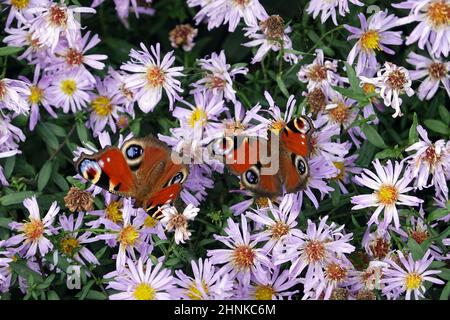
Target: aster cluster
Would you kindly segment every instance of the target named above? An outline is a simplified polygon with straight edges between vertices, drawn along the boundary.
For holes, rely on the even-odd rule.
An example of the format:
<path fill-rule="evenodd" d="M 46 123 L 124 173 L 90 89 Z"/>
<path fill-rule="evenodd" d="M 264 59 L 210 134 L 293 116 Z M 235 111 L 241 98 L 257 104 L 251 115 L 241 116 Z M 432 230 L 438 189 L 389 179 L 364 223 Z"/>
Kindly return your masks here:
<path fill-rule="evenodd" d="M 5 77 L 12 71 L 5 67 L 0 79 L 0 293 L 38 299 L 58 295 L 51 285 L 56 272 L 69 279 L 67 266 L 79 268 L 84 288 L 75 297 L 123 300 L 284 299 L 295 300 L 329 300 L 425 299 L 438 297 L 448 278 L 448 259 L 450 207 L 448 183 L 450 179 L 450 113 L 440 98 L 450 96 L 450 62 L 446 61 L 450 47 L 450 3 L 446 0 L 411 0 L 387 5 L 373 15 L 359 13 L 356 27 L 349 12 L 365 5 L 359 1 L 309 1 L 303 19 L 320 17 L 320 23 L 347 21 L 315 41 L 306 52 L 298 50 L 301 25 L 265 8 L 258 0 L 186 0 L 186 6 L 193 9 L 195 28 L 183 18 L 170 31 L 164 30 L 164 41 L 154 42 L 141 35 L 122 61 L 114 61 L 101 38 L 83 23 L 105 7 L 104 0 L 95 0 L 88 6 L 70 6 L 67 1 L 35 0 L 23 1 L 4 0 L 6 11 L 3 43 L 16 54 L 16 61 L 28 69 L 15 79 Z M 91 155 L 113 145 L 123 146 L 130 139 L 146 131 L 158 136 L 190 169 L 177 202 L 156 208 L 160 218 L 139 207 L 134 199 L 110 193 L 67 168 L 83 154 Z M 275 196 L 257 195 L 244 188 L 241 180 L 230 175 L 224 163 L 211 156 L 211 146 L 224 135 L 267 138 L 268 134 L 280 135 L 297 116 L 309 117 L 314 128 L 308 141 L 308 176 L 299 191 Z M 217 27 L 246 39 L 237 46 L 253 57 L 237 63 L 227 48 L 202 48 L 202 32 L 214 32 Z M 150 1 L 113 1 L 115 11 L 127 30 L 132 31 L 135 16 L 140 22 L 159 18 Z M 329 35 L 340 30 L 349 50 L 334 58 L 330 47 L 322 46 Z M 404 46 L 415 46 L 405 54 L 405 65 L 399 65 L 397 57 Z M 424 113 L 418 100 L 433 100 Z M 38 150 L 33 144 L 41 139 L 49 150 Z M 39 165 L 37 170 L 28 164 L 23 152 Z M 408 36 L 403 25 L 417 23 Z M 59 123 L 69 123 L 68 132 Z"/>

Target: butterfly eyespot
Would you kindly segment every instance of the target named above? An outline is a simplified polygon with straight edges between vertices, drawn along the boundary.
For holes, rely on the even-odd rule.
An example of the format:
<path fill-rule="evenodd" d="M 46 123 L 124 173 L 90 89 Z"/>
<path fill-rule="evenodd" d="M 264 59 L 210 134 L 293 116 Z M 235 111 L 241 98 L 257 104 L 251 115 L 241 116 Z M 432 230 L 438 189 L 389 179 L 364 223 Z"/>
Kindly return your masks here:
<path fill-rule="evenodd" d="M 129 146 L 128 146 L 125 152 L 126 156 L 129 160 L 135 160 L 142 156 L 142 155 L 144 151 L 142 147 L 138 145 L 134 144 Z"/>
<path fill-rule="evenodd" d="M 305 118 L 304 117 L 300 117 L 295 119 L 294 119 L 293 123 L 296 130 L 300 133 L 306 134 L 311 130 L 311 126 L 309 121 Z"/>
<path fill-rule="evenodd" d="M 305 159 L 301 156 L 296 155 L 298 156 L 295 157 L 294 164 L 298 172 L 302 175 L 304 175 L 308 173 L 308 166 Z"/>
<path fill-rule="evenodd" d="M 88 159 L 85 159 L 80 162 L 79 167 L 79 171 L 83 177 L 85 179 L 95 184 L 100 178 L 102 171 L 97 161 L 92 160 Z"/>
<path fill-rule="evenodd" d="M 174 184 L 180 184 L 184 182 L 186 180 L 188 173 L 187 171 L 183 169 L 183 170 L 176 173 L 167 184 L 167 186 L 170 186 Z"/>
<path fill-rule="evenodd" d="M 244 173 L 243 177 L 244 179 L 244 183 L 251 185 L 255 185 L 258 184 L 259 180 L 259 173 L 257 169 L 252 167 Z"/>

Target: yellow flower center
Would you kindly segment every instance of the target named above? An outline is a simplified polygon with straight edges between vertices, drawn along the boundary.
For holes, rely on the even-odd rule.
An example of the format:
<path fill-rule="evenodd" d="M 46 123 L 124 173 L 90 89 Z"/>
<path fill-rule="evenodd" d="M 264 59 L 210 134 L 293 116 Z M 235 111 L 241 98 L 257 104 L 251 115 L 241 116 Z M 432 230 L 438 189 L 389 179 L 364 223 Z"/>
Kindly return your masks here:
<path fill-rule="evenodd" d="M 398 199 L 398 192 L 396 188 L 394 186 L 390 185 L 382 185 L 378 191 L 376 193 L 377 196 L 379 201 L 380 202 L 385 205 L 391 205 L 395 203 Z"/>
<path fill-rule="evenodd" d="M 134 290 L 133 295 L 136 300 L 154 300 L 155 298 L 156 290 L 152 288 L 149 284 L 143 283 L 141 283 L 136 286 Z"/>
<path fill-rule="evenodd" d="M 71 79 L 67 79 L 62 81 L 60 87 L 63 93 L 69 96 L 72 96 L 77 89 L 77 86 L 75 80 Z"/>
<path fill-rule="evenodd" d="M 265 208 L 269 207 L 269 201 L 270 199 L 266 197 L 258 197 L 255 201 L 255 202 L 259 208 Z"/>
<path fill-rule="evenodd" d="M 380 38 L 378 32 L 374 30 L 369 30 L 362 35 L 361 40 L 360 38 L 362 48 L 366 50 L 367 51 L 375 51 L 375 50 L 379 51 L 381 50 L 380 45 Z"/>
<path fill-rule="evenodd" d="M 150 67 L 147 71 L 147 78 L 148 84 L 152 87 L 158 87 L 163 85 L 165 80 L 165 76 L 163 71 L 158 67 L 156 66 L 152 66 L 154 67 Z"/>
<path fill-rule="evenodd" d="M 310 262 L 314 262 L 322 260 L 325 256 L 325 248 L 324 244 L 320 241 L 316 240 L 311 240 L 306 243 L 306 244 L 304 248 L 304 252 L 309 263 Z"/>
<path fill-rule="evenodd" d="M 38 104 L 41 100 L 43 96 L 43 90 L 39 88 L 36 86 L 31 86 L 30 89 L 30 94 L 28 98 L 29 102 L 32 104 Z"/>
<path fill-rule="evenodd" d="M 247 269 L 251 267 L 253 263 L 255 257 L 255 253 L 253 249 L 248 246 L 244 245 L 240 245 L 234 249 L 233 256 L 233 261 L 235 265 L 238 269 Z"/>
<path fill-rule="evenodd" d="M 33 241 L 37 240 L 43 236 L 44 228 L 42 221 L 38 220 L 31 219 L 31 221 L 24 224 L 23 229 L 23 231 L 27 239 L 27 241 Z"/>
<path fill-rule="evenodd" d="M 287 224 L 280 221 L 278 221 L 268 229 L 272 232 L 271 238 L 277 240 L 286 235 L 289 233 L 290 228 Z"/>
<path fill-rule="evenodd" d="M 187 296 L 192 300 L 202 300 L 202 294 L 198 288 L 196 283 L 193 281 L 192 285 L 189 287 Z M 208 294 L 209 291 L 206 283 L 203 279 L 202 284 L 202 285 L 204 293 Z"/>
<path fill-rule="evenodd" d="M 271 285 L 257 285 L 255 289 L 255 299 L 258 300 L 272 300 L 273 295 L 275 292 L 275 291 Z"/>
<path fill-rule="evenodd" d="M 341 180 L 341 182 L 344 178 L 345 172 L 345 167 L 344 162 L 333 162 L 334 166 L 339 170 L 339 173 L 333 178 L 336 180 Z"/>
<path fill-rule="evenodd" d="M 123 220 L 123 215 L 121 210 L 122 206 L 122 203 L 118 201 L 111 201 L 107 206 L 105 210 L 105 213 L 107 218 L 115 223 L 122 222 Z"/>
<path fill-rule="evenodd" d="M 29 0 L 11 0 L 11 5 L 17 9 L 19 9 L 19 10 L 27 8 L 29 4 Z"/>
<path fill-rule="evenodd" d="M 131 225 L 128 225 L 121 230 L 118 237 L 118 241 L 122 244 L 120 245 L 129 246 L 134 246 L 135 243 L 139 235 L 138 231 Z"/>
<path fill-rule="evenodd" d="M 328 112 L 331 119 L 334 122 L 342 125 L 348 118 L 349 116 L 349 109 L 343 102 L 339 102 L 337 106 L 334 108 L 329 110 Z"/>
<path fill-rule="evenodd" d="M 203 126 L 207 121 L 207 115 L 204 109 L 197 107 L 192 111 L 190 116 L 188 120 L 189 125 L 194 128 L 197 124 L 198 123 L 200 123 L 200 126 Z"/>
<path fill-rule="evenodd" d="M 97 96 L 92 102 L 92 107 L 95 113 L 100 116 L 105 117 L 111 114 L 113 110 L 113 107 L 109 98 L 105 96 Z"/>
<path fill-rule="evenodd" d="M 144 221 L 144 226 L 148 228 L 152 228 L 156 226 L 158 222 L 159 221 L 151 216 L 147 216 Z"/>
<path fill-rule="evenodd" d="M 422 280 L 421 276 L 414 272 L 410 273 L 408 273 L 405 280 L 405 284 L 407 289 L 412 290 L 418 289 L 421 286 Z"/>
<path fill-rule="evenodd" d="M 450 4 L 448 4 L 446 0 L 437 0 L 432 3 L 428 6 L 427 15 L 431 23 L 435 28 L 446 27 L 450 25 Z"/>
<path fill-rule="evenodd" d="M 75 251 L 79 246 L 80 245 L 78 240 L 72 237 L 67 237 L 63 239 L 62 239 L 60 243 L 61 251 L 65 254 L 72 257 Z"/>
<path fill-rule="evenodd" d="M 286 123 L 282 120 L 274 120 L 270 125 L 269 129 L 274 133 L 274 134 L 279 135 L 280 131 L 283 130 L 286 125 Z"/>

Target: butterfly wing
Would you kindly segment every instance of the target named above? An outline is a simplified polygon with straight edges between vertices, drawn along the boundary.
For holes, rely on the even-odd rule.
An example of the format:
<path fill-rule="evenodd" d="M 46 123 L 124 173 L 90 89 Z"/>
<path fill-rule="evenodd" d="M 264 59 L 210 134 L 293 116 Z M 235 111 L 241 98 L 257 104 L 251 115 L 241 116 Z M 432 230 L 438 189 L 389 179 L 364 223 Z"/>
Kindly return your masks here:
<path fill-rule="evenodd" d="M 280 134 L 280 141 L 283 148 L 290 152 L 304 157 L 308 157 L 311 151 L 310 148 L 310 138 L 312 133 L 314 129 L 312 121 L 307 117 L 297 117 L 290 120 Z"/>

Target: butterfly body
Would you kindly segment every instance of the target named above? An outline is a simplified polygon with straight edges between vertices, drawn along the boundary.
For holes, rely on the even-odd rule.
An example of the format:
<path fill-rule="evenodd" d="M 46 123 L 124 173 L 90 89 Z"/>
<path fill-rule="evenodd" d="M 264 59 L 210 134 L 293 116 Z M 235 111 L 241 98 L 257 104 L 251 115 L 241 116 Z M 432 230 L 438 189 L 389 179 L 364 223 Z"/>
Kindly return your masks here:
<path fill-rule="evenodd" d="M 240 176 L 241 184 L 247 189 L 253 192 L 256 197 L 264 197 L 273 198 L 286 192 L 291 193 L 301 190 L 305 185 L 309 176 L 309 170 L 307 159 L 310 153 L 310 137 L 314 129 L 311 120 L 305 116 L 292 119 L 285 127 L 276 134 L 269 130 L 267 140 L 259 137 L 227 137 L 215 143 L 224 155 L 226 165 L 230 172 Z"/>
<path fill-rule="evenodd" d="M 115 147 L 108 147 L 92 155 L 82 154 L 75 164 L 76 168 L 80 175 L 92 183 L 114 194 L 126 197 L 133 197 L 136 201 L 136 206 L 149 210 L 173 201 L 179 196 L 183 183 L 189 174 L 187 165 L 175 163 L 171 157 L 171 149 L 164 143 L 152 136 L 143 138 L 137 138 L 126 141 L 121 148 Z"/>

